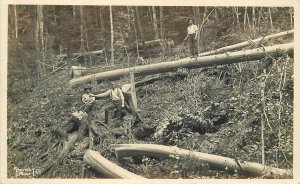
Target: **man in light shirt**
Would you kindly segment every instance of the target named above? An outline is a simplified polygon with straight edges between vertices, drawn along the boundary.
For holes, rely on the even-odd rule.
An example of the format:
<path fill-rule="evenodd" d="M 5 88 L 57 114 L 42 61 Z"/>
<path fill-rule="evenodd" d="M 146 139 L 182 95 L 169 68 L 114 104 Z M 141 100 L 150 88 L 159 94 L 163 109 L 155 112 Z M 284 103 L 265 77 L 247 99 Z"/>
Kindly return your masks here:
<path fill-rule="evenodd" d="M 121 111 L 125 104 L 123 93 L 121 89 L 117 87 L 115 87 L 110 81 L 107 85 L 109 89 L 106 92 L 95 95 L 91 95 L 92 97 L 101 98 L 105 98 L 109 97 L 110 98 L 112 103 L 109 104 L 105 109 L 105 123 L 108 124 L 108 120 L 110 113 L 111 112 L 115 109 L 117 110 L 116 114 L 117 118 L 121 121 Z M 122 122 L 117 122 L 117 124 L 120 123 Z"/>
<path fill-rule="evenodd" d="M 84 111 L 91 110 L 91 108 L 92 108 L 95 101 L 95 99 L 94 94 L 91 93 L 92 89 L 92 87 L 90 86 L 86 86 L 84 89 L 84 94 L 82 96 L 82 101 L 85 105 Z"/>
<path fill-rule="evenodd" d="M 188 38 L 189 40 L 190 50 L 191 54 L 191 58 L 193 58 L 197 57 L 198 53 L 197 44 L 198 28 L 194 23 L 194 20 L 190 18 L 189 20 L 188 18 L 189 26 L 187 29 L 187 35 L 185 39 L 184 40 L 185 42 Z"/>

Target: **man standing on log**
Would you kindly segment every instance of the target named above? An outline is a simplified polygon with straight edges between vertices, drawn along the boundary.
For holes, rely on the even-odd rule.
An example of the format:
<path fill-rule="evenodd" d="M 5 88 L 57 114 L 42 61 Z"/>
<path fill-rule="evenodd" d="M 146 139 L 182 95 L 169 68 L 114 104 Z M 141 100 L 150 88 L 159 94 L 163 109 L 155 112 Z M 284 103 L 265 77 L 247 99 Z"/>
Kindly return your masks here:
<path fill-rule="evenodd" d="M 122 109 L 125 105 L 125 103 L 123 93 L 121 89 L 115 86 L 110 82 L 107 84 L 109 89 L 106 92 L 95 95 L 92 95 L 92 97 L 101 98 L 110 97 L 112 103 L 109 104 L 105 109 L 105 124 L 108 124 L 108 121 L 110 113 L 111 112 L 115 109 L 117 110 L 116 115 L 119 121 L 119 122 L 116 123 L 117 126 L 120 125 L 122 117 L 121 116 Z"/>
<path fill-rule="evenodd" d="M 190 50 L 191 54 L 191 58 L 193 58 L 197 57 L 198 53 L 197 44 L 198 28 L 194 23 L 194 20 L 190 18 L 188 19 L 189 27 L 187 29 L 187 35 L 185 39 L 184 40 L 185 42 L 188 38 L 189 40 Z"/>

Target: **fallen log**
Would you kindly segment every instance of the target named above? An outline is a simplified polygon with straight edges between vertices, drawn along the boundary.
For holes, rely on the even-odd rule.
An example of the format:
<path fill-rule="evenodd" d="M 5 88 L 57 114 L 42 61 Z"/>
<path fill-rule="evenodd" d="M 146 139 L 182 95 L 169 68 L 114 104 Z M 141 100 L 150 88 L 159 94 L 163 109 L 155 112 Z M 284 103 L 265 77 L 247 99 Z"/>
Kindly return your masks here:
<path fill-rule="evenodd" d="M 100 55 L 105 53 L 105 49 L 100 50 L 87 52 L 83 52 L 75 53 L 71 54 L 71 57 L 80 57 L 90 55 Z M 56 58 L 65 58 L 69 55 L 65 54 L 61 54 L 56 56 L 58 57 Z"/>
<path fill-rule="evenodd" d="M 151 48 L 161 46 L 163 44 L 164 44 L 170 47 L 173 45 L 174 45 L 174 41 L 172 40 L 156 39 L 158 40 L 152 40 L 141 42 L 138 43 L 138 47 L 141 48 L 145 47 L 147 48 Z M 133 48 L 136 49 L 136 45 L 134 45 Z"/>
<path fill-rule="evenodd" d="M 174 146 L 166 146 L 151 144 L 117 144 L 110 146 L 115 150 L 115 154 L 119 160 L 119 158 L 134 156 L 144 156 L 164 158 L 171 158 L 175 156 L 184 157 L 190 157 L 201 160 L 222 168 L 226 167 L 230 170 L 236 170 L 245 173 L 257 176 L 261 176 L 275 178 L 292 178 L 292 171 L 263 165 L 258 163 L 250 162 L 243 161 L 243 162 L 231 158 L 215 155 L 204 153 L 187 150 L 178 148 Z"/>
<path fill-rule="evenodd" d="M 253 40 L 251 40 L 236 44 L 224 47 L 211 51 L 202 53 L 197 56 L 200 57 L 205 56 L 212 55 L 228 51 L 230 51 L 243 48 L 248 46 L 255 45 L 259 46 L 259 42 L 260 43 L 267 41 L 271 39 L 275 39 L 280 37 L 287 36 L 293 34 L 294 34 L 294 30 L 290 30 L 286 31 L 270 35 L 263 37 L 258 38 Z"/>
<path fill-rule="evenodd" d="M 139 66 L 131 68 L 127 68 L 110 71 L 89 75 L 70 80 L 68 85 L 73 86 L 78 84 L 96 80 L 98 81 L 109 80 L 116 80 L 126 75 L 129 75 L 130 72 L 133 72 L 135 76 L 149 75 L 154 74 L 167 72 L 174 71 L 179 68 L 193 68 L 213 66 L 220 65 L 231 64 L 235 63 L 261 59 L 268 55 L 273 57 L 277 57 L 282 56 L 286 51 L 289 55 L 293 53 L 293 49 L 294 43 L 291 43 L 278 45 L 262 48 L 241 51 L 216 55 L 200 57 L 201 58 L 184 58 L 179 60 L 167 62 Z"/>
<path fill-rule="evenodd" d="M 71 66 L 71 68 L 69 74 L 69 75 L 71 79 L 76 78 L 83 76 L 84 72 L 83 71 L 87 69 L 86 67 L 82 67 L 81 65 L 77 66 Z"/>
<path fill-rule="evenodd" d="M 111 162 L 102 156 L 101 156 L 99 152 L 91 150 L 89 150 L 83 155 L 85 156 L 83 158 L 85 162 L 91 166 L 100 173 L 107 177 L 111 178 L 126 179 L 145 179 L 143 177 L 130 172 L 122 168 Z"/>

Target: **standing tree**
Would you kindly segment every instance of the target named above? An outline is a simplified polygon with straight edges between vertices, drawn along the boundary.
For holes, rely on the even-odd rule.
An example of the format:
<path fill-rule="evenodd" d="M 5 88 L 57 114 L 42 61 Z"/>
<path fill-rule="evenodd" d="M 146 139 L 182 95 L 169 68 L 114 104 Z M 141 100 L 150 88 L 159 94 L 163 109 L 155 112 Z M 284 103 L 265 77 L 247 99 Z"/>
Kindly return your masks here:
<path fill-rule="evenodd" d="M 44 60 L 45 62 L 44 44 L 43 27 L 43 6 L 41 5 L 37 5 L 36 18 L 36 26 L 35 39 L 37 58 L 37 63 L 38 73 L 38 77 L 42 77 L 45 73 L 45 65 Z"/>
<path fill-rule="evenodd" d="M 111 64 L 114 64 L 114 42 L 113 44 L 114 40 L 113 25 L 112 9 L 112 6 L 110 6 L 110 20 L 111 34 Z"/>
<path fill-rule="evenodd" d="M 272 8 L 268 7 L 269 18 L 271 31 L 273 31 L 273 23 L 272 16 L 271 9 Z"/>
<path fill-rule="evenodd" d="M 163 6 L 160 6 L 160 35 L 163 40 L 165 36 L 164 35 L 164 19 L 163 10 Z"/>
<path fill-rule="evenodd" d="M 152 6 L 153 15 L 152 13 L 153 17 L 153 24 L 155 36 L 155 39 L 159 39 L 158 33 L 157 22 L 156 15 L 156 11 L 154 6 Z"/>
<path fill-rule="evenodd" d="M 15 38 L 18 39 L 18 20 L 17 13 L 17 9 L 16 5 L 12 6 L 14 7 L 14 14 L 15 22 L 14 20 L 15 26 Z"/>
<path fill-rule="evenodd" d="M 252 7 L 252 26 L 253 30 L 254 30 L 256 23 L 256 18 L 255 11 L 255 7 Z"/>
<path fill-rule="evenodd" d="M 144 42 L 145 40 L 142 28 L 140 18 L 138 7 L 137 6 L 135 7 L 137 20 L 140 34 L 140 37 Z"/>

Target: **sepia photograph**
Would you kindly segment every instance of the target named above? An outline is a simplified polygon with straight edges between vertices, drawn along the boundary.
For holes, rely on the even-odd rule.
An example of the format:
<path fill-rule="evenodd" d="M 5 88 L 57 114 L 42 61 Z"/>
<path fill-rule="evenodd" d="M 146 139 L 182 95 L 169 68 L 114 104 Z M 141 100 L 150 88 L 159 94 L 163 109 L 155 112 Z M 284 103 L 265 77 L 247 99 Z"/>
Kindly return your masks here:
<path fill-rule="evenodd" d="M 0 174 L 9 180 L 14 179 L 163 179 L 201 180 L 206 179 L 291 179 L 295 178 L 294 165 L 295 116 L 294 105 L 294 52 L 295 6 L 254 6 L 202 5 L 198 3 L 183 6 L 136 4 L 102 5 L 42 4 L 38 2 L 34 4 L 8 3 L 6 25 L 7 60 L 6 71 L 6 97 L 6 120 L 4 141 L 6 157 L 6 172 Z"/>

